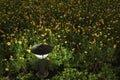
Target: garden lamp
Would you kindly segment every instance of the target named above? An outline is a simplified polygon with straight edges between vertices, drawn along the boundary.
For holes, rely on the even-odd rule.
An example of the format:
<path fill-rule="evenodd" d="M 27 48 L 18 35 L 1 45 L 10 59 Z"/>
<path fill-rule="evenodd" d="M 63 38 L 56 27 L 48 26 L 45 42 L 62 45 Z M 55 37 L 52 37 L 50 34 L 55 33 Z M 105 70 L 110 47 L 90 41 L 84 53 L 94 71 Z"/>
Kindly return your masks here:
<path fill-rule="evenodd" d="M 37 73 L 36 74 L 38 77 L 43 78 L 47 77 L 49 73 L 48 70 L 48 61 L 45 59 L 48 55 L 53 49 L 53 47 L 45 44 L 38 44 L 36 45 L 31 48 L 31 52 L 34 53 L 37 58 L 40 59 L 38 63 L 35 65 L 39 67 L 37 68 L 39 68 Z"/>

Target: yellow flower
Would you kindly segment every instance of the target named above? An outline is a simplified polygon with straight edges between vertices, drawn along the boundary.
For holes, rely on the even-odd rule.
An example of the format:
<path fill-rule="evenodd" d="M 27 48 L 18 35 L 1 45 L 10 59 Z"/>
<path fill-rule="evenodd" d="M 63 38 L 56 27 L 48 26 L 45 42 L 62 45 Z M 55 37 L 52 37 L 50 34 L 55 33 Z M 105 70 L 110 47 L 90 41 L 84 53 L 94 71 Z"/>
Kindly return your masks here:
<path fill-rule="evenodd" d="M 100 46 L 103 46 L 103 43 L 100 43 Z"/>
<path fill-rule="evenodd" d="M 99 35 L 102 36 L 102 32 L 99 32 Z"/>
<path fill-rule="evenodd" d="M 89 45 L 89 49 L 92 49 L 91 45 L 90 47 Z"/>
<path fill-rule="evenodd" d="M 94 33 L 94 36 L 98 37 L 100 36 L 96 33 Z"/>
<path fill-rule="evenodd" d="M 104 35 L 105 38 L 107 38 L 107 35 Z"/>
<path fill-rule="evenodd" d="M 48 57 L 45 59 L 50 60 L 50 58 Z"/>
<path fill-rule="evenodd" d="M 22 41 L 18 41 L 18 44 L 22 44 Z"/>
<path fill-rule="evenodd" d="M 78 45 L 81 45 L 83 43 L 78 43 Z"/>
<path fill-rule="evenodd" d="M 103 25 L 104 23 L 104 19 L 100 19 L 100 21 Z"/>
<path fill-rule="evenodd" d="M 20 60 L 24 60 L 24 57 L 19 57 Z"/>
<path fill-rule="evenodd" d="M 114 43 L 113 48 L 116 48 L 118 46 L 115 44 Z"/>
<path fill-rule="evenodd" d="M 2 59 L 5 61 L 7 61 L 7 59 Z"/>
<path fill-rule="evenodd" d="M 46 35 L 46 33 L 40 35 L 43 37 L 47 36 Z"/>
<path fill-rule="evenodd" d="M 5 71 L 9 71 L 9 68 L 7 67 L 6 66 Z"/>
<path fill-rule="evenodd" d="M 36 25 L 35 21 L 33 21 L 29 22 L 33 25 Z"/>
<path fill-rule="evenodd" d="M 46 42 L 48 40 L 44 39 L 43 38 L 43 42 Z"/>
<path fill-rule="evenodd" d="M 67 42 L 68 41 L 65 41 L 65 45 Z"/>
<path fill-rule="evenodd" d="M 92 39 L 94 40 L 89 43 L 94 44 L 96 43 L 96 39 Z"/>
<path fill-rule="evenodd" d="M 10 34 L 11 37 L 15 36 L 15 34 Z"/>
<path fill-rule="evenodd" d="M 29 53 L 32 51 L 29 49 L 25 50 Z"/>
<path fill-rule="evenodd" d="M 13 61 L 14 60 L 13 57 L 14 56 L 10 56 L 10 60 Z"/>
<path fill-rule="evenodd" d="M 103 42 L 101 40 L 100 42 L 100 46 L 103 46 Z"/>
<path fill-rule="evenodd" d="M 62 36 L 58 35 L 58 39 L 59 38 Z"/>
<path fill-rule="evenodd" d="M 86 63 L 85 59 L 83 62 Z"/>
<path fill-rule="evenodd" d="M 106 40 L 110 41 L 112 39 L 109 38 Z"/>
<path fill-rule="evenodd" d="M 11 42 L 9 42 L 5 43 L 9 46 L 11 45 Z"/>
<path fill-rule="evenodd" d="M 27 43 L 29 41 L 26 39 L 24 39 L 24 42 Z"/>
<path fill-rule="evenodd" d="M 97 58 L 94 59 L 97 60 Z"/>
<path fill-rule="evenodd" d="M 76 50 L 74 49 L 76 48 L 72 48 L 72 51 Z"/>
<path fill-rule="evenodd" d="M 86 54 L 89 52 L 85 51 L 83 52 Z"/>
<path fill-rule="evenodd" d="M 83 18 L 81 17 L 79 17 L 79 20 L 83 20 Z"/>

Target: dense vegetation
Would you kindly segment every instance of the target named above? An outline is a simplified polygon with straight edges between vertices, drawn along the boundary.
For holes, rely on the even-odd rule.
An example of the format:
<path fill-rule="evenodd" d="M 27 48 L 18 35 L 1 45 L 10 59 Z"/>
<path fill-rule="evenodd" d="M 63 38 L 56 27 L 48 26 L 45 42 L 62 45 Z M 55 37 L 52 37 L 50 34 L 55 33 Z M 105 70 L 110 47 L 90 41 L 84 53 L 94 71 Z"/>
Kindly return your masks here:
<path fill-rule="evenodd" d="M 120 21 L 119 23 L 120 15 L 120 0 L 0 0 L 0 80 L 14 80 L 12 79 L 19 80 L 40 80 L 41 78 L 35 74 L 39 71 L 36 65 L 39 60 L 33 55 L 30 51 L 31 46 L 38 43 L 47 44 L 54 46 L 54 50 L 51 53 L 46 59 L 49 63 L 48 68 L 49 66 L 49 73 L 48 77 L 44 78 L 44 80 L 97 80 L 120 80 L 120 41 Z"/>

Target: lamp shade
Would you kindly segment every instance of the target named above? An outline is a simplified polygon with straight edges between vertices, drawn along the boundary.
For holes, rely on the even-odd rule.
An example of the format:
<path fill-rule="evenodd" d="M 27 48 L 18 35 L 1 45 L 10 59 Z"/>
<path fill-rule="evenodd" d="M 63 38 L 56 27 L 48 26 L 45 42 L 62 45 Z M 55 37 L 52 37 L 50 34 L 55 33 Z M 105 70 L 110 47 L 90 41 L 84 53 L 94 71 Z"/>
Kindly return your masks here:
<path fill-rule="evenodd" d="M 53 47 L 45 44 L 36 44 L 38 45 L 34 45 L 31 49 L 31 52 L 35 54 L 42 55 L 50 53 L 52 51 Z"/>
<path fill-rule="evenodd" d="M 43 44 L 36 44 L 38 45 L 34 45 L 31 49 L 31 52 L 34 53 L 37 58 L 42 59 L 46 58 L 48 55 L 53 49 L 53 47 L 49 45 Z"/>

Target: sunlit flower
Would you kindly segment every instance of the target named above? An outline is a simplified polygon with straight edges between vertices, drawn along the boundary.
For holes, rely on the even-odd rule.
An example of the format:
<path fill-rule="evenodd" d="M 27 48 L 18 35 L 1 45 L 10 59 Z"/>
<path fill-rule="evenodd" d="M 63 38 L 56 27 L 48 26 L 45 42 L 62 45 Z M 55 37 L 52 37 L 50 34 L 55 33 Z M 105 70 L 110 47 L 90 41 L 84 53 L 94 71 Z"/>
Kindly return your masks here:
<path fill-rule="evenodd" d="M 109 35 L 110 35 L 110 33 L 106 34 Z"/>
<path fill-rule="evenodd" d="M 27 43 L 29 41 L 26 39 L 24 39 L 24 42 Z"/>
<path fill-rule="evenodd" d="M 65 17 L 66 17 L 66 14 L 62 15 Z"/>
<path fill-rule="evenodd" d="M 102 32 L 99 32 L 99 35 L 102 36 Z"/>
<path fill-rule="evenodd" d="M 118 23 L 118 20 L 114 20 L 116 21 L 113 21 L 113 23 Z"/>
<path fill-rule="evenodd" d="M 103 25 L 104 23 L 104 19 L 100 19 L 100 21 Z"/>
<path fill-rule="evenodd" d="M 85 51 L 83 52 L 86 54 L 89 52 Z"/>
<path fill-rule="evenodd" d="M 89 45 L 89 49 L 92 49 L 91 45 L 90 47 Z"/>
<path fill-rule="evenodd" d="M 95 26 L 92 27 L 95 28 L 96 28 L 96 24 Z"/>
<path fill-rule="evenodd" d="M 5 61 L 7 61 L 7 59 L 2 59 Z"/>
<path fill-rule="evenodd" d="M 9 46 L 11 45 L 11 42 L 9 42 L 5 43 Z"/>
<path fill-rule="evenodd" d="M 99 50 L 103 49 L 101 48 L 100 46 Z"/>
<path fill-rule="evenodd" d="M 58 39 L 59 38 L 62 36 L 58 35 Z"/>
<path fill-rule="evenodd" d="M 29 49 L 25 50 L 29 53 L 32 51 Z"/>
<path fill-rule="evenodd" d="M 48 40 L 44 39 L 43 38 L 43 42 L 46 42 Z"/>
<path fill-rule="evenodd" d="M 45 28 L 45 31 L 50 33 L 51 34 L 52 33 L 51 29 Z"/>
<path fill-rule="evenodd" d="M 9 71 L 9 68 L 7 67 L 6 66 L 5 71 Z"/>
<path fill-rule="evenodd" d="M 65 30 L 67 33 L 70 32 L 70 29 L 65 29 Z"/>
<path fill-rule="evenodd" d="M 96 43 L 96 39 L 92 39 L 94 40 L 89 43 L 94 44 Z"/>
<path fill-rule="evenodd" d="M 65 45 L 67 42 L 68 41 L 65 41 Z"/>
<path fill-rule="evenodd" d="M 81 17 L 79 17 L 79 20 L 83 20 L 83 18 Z"/>
<path fill-rule="evenodd" d="M 48 57 L 45 59 L 50 60 L 50 58 Z"/>
<path fill-rule="evenodd" d="M 12 37 L 16 35 L 14 34 L 9 35 Z"/>
<path fill-rule="evenodd" d="M 103 46 L 103 42 L 101 40 L 100 42 L 100 46 Z"/>
<path fill-rule="evenodd" d="M 113 48 L 116 48 L 118 46 L 115 44 L 114 43 Z"/>
<path fill-rule="evenodd" d="M 22 44 L 22 41 L 18 41 L 18 44 Z"/>
<path fill-rule="evenodd" d="M 29 22 L 33 25 L 37 25 L 35 23 L 35 21 L 34 21 Z"/>
<path fill-rule="evenodd" d="M 86 63 L 85 59 L 83 62 Z"/>
<path fill-rule="evenodd" d="M 80 32 L 80 29 L 76 30 L 79 32 Z"/>
<path fill-rule="evenodd" d="M 106 40 L 110 41 L 112 39 L 109 38 Z"/>
<path fill-rule="evenodd" d="M 22 36 L 22 39 L 25 39 L 25 36 Z"/>
<path fill-rule="evenodd" d="M 113 29 L 111 27 L 107 27 L 108 31 L 109 30 Z"/>
<path fill-rule="evenodd" d="M 19 58 L 20 60 L 24 60 L 24 57 L 20 56 Z"/>
<path fill-rule="evenodd" d="M 13 61 L 14 60 L 13 57 L 14 56 L 10 56 L 10 60 Z"/>
<path fill-rule="evenodd" d="M 105 38 L 107 38 L 107 35 L 104 35 Z"/>
<path fill-rule="evenodd" d="M 78 43 L 78 45 L 81 45 L 83 43 Z"/>
<path fill-rule="evenodd" d="M 94 32 L 94 36 L 99 37 L 99 34 L 95 33 Z"/>
<path fill-rule="evenodd" d="M 14 42 L 17 44 L 17 39 L 15 38 Z"/>
<path fill-rule="evenodd" d="M 46 33 L 40 35 L 43 37 L 47 36 L 46 35 Z"/>

